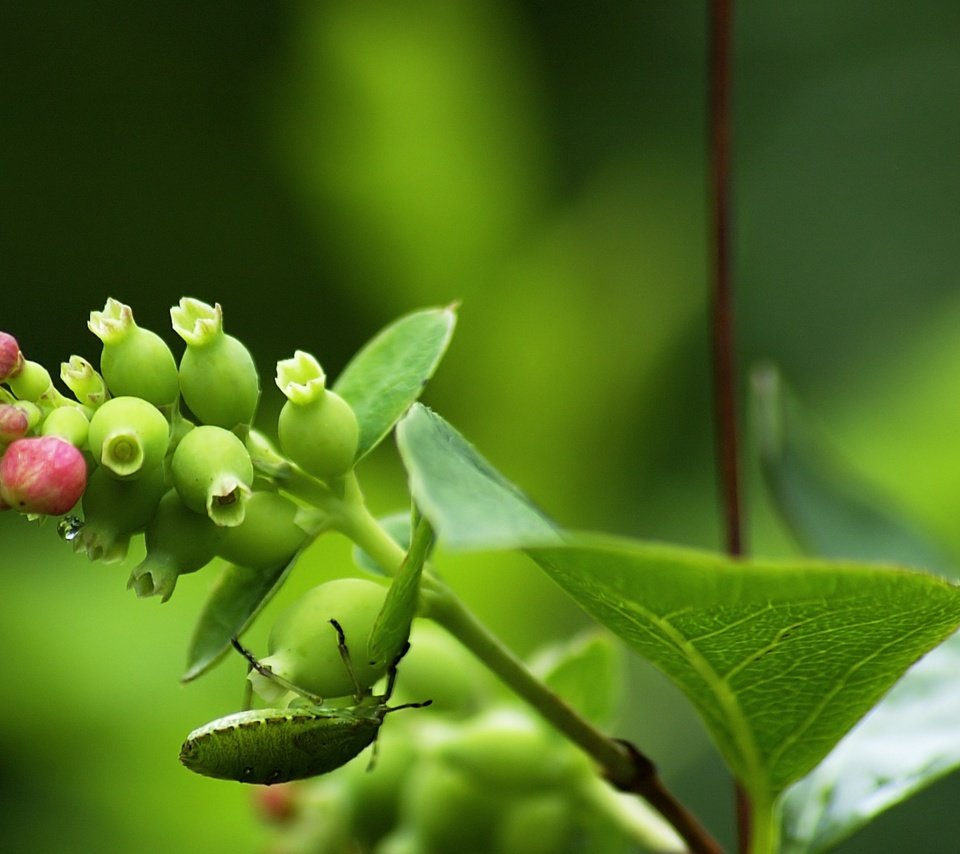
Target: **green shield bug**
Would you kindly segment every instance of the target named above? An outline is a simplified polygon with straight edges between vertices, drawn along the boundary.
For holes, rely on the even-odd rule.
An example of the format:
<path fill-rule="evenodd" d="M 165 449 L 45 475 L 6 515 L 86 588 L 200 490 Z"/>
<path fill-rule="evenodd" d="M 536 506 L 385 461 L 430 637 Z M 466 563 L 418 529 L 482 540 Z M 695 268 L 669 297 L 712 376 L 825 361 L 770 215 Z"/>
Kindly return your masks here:
<path fill-rule="evenodd" d="M 365 694 L 357 684 L 356 705 L 343 708 L 324 706 L 322 699 L 283 680 L 264 666 L 234 638 L 233 645 L 257 671 L 302 696 L 307 703 L 284 709 L 247 710 L 222 717 L 196 729 L 188 735 L 181 749 L 180 760 L 188 769 L 207 776 L 249 783 L 269 785 L 323 774 L 342 766 L 375 741 L 386 714 L 400 709 L 426 707 L 431 700 L 392 707 L 387 705 L 395 683 L 398 664 L 406 649 L 394 660 L 388 671 L 386 689 L 382 695 Z M 337 633 L 341 655 L 349 671 L 353 672 L 342 628 L 335 620 L 330 620 Z"/>

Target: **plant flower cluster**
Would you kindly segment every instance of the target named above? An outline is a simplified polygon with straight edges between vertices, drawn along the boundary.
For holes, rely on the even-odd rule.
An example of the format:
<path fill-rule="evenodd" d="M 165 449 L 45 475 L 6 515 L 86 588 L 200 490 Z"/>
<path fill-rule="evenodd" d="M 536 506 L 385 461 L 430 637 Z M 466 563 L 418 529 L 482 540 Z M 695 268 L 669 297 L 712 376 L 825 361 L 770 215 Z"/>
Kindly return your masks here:
<path fill-rule="evenodd" d="M 92 559 L 115 561 L 126 557 L 131 537 L 143 533 L 148 556 L 132 572 L 128 585 L 140 596 L 170 597 L 180 575 L 199 570 L 218 556 L 253 569 L 289 560 L 317 525 L 317 515 L 274 490 L 268 478 L 258 477 L 254 461 L 260 454 L 282 459 L 251 426 L 260 396 L 260 381 L 252 356 L 243 343 L 224 332 L 221 307 L 185 297 L 170 310 L 174 330 L 187 345 L 179 362 L 161 336 L 136 324 L 130 307 L 112 299 L 90 315 L 88 328 L 103 342 L 98 371 L 87 359 L 74 355 L 61 365 L 60 377 L 72 396 L 59 392 L 46 368 L 24 356 L 15 337 L 0 331 L 0 507 L 34 517 L 72 515 L 60 525 L 65 536 Z M 312 356 L 301 351 L 278 366 L 277 382 L 289 399 L 280 416 L 279 431 L 289 465 L 299 465 L 312 476 L 331 481 L 351 470 L 358 441 L 358 426 L 350 406 L 326 387 L 323 371 Z"/>

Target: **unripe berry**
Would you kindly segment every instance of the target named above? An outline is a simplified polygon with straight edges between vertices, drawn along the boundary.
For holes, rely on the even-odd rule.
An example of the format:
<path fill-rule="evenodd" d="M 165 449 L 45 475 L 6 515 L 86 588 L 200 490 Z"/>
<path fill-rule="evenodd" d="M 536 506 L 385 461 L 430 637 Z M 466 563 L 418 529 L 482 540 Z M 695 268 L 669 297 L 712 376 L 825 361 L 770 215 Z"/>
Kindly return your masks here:
<path fill-rule="evenodd" d="M 316 359 L 308 353 L 297 350 L 293 358 L 278 363 L 276 383 L 288 400 L 281 411 L 278 422 L 278 438 L 285 453 L 306 471 L 322 479 L 328 480 L 344 475 L 352 468 L 359 441 L 359 429 L 357 419 L 350 406 L 335 393 L 325 388 L 325 374 Z"/>
<path fill-rule="evenodd" d="M 497 854 L 513 854 L 521 851 L 525 854 L 555 854 L 559 852 L 578 850 L 569 843 L 577 831 L 573 817 L 579 817 L 583 811 L 582 805 L 566 792 L 553 792 L 548 794 L 514 799 L 508 804 L 499 824 L 491 851 Z"/>
<path fill-rule="evenodd" d="M 367 690 L 385 673 L 386 667 L 373 668 L 367 662 L 367 642 L 386 595 L 386 588 L 369 581 L 357 579 L 337 579 L 312 588 L 280 615 L 272 630 L 269 645 L 271 654 L 261 662 L 283 678 L 307 691 L 326 698 L 340 697 L 354 694 L 356 690 L 340 654 L 337 633 L 329 621 L 336 620 L 342 627 L 355 673 L 362 688 Z M 250 678 L 256 690 L 269 701 L 277 699 L 277 685 L 253 671 Z"/>
<path fill-rule="evenodd" d="M 402 801 L 401 808 L 402 824 L 414 830 L 421 844 L 420 851 L 437 854 L 462 850 L 465 840 L 469 840 L 471 851 L 490 851 L 493 834 L 504 806 L 496 791 L 486 790 L 476 784 L 465 774 L 443 763 L 426 760 L 417 764 L 401 793 Z"/>
<path fill-rule="evenodd" d="M 410 649 L 402 661 L 402 679 L 398 680 L 392 699 L 395 704 L 413 702 L 428 696 L 432 701 L 428 714 L 444 713 L 453 717 L 464 717 L 474 714 L 487 703 L 496 690 L 495 683 L 489 671 L 459 643 L 437 624 L 427 620 L 416 620 L 413 626 L 410 638 Z"/>
<path fill-rule="evenodd" d="M 7 383 L 16 396 L 22 400 L 36 402 L 49 398 L 55 393 L 49 372 L 39 363 L 23 359 L 18 373 L 7 379 Z"/>
<path fill-rule="evenodd" d="M 168 421 L 155 406 L 141 398 L 125 396 L 111 399 L 98 408 L 91 419 L 89 431 L 89 446 L 94 459 L 113 473 L 117 478 L 133 478 L 141 476 L 162 463 L 168 444 L 170 431 Z"/>
<path fill-rule="evenodd" d="M 130 535 L 144 530 L 156 512 L 158 503 L 166 490 L 162 466 L 155 468 L 134 480 L 119 480 L 102 467 L 98 467 L 91 473 L 82 501 L 84 525 L 73 542 L 75 551 L 84 551 L 91 560 L 118 561 L 126 556 Z"/>
<path fill-rule="evenodd" d="M 0 498 L 13 508 L 24 513 L 59 515 L 67 512 L 81 497 L 87 482 L 86 463 L 80 451 L 69 443 L 55 436 L 21 438 L 11 443 L 0 460 Z"/>
<path fill-rule="evenodd" d="M 138 597 L 160 596 L 163 603 L 170 598 L 180 575 L 197 571 L 213 559 L 222 531 L 206 516 L 192 511 L 183 504 L 175 490 L 170 490 L 161 499 L 145 533 L 147 556 L 131 573 L 127 587 L 134 589 Z"/>
<path fill-rule="evenodd" d="M 250 495 L 254 474 L 252 463 L 243 442 L 234 434 L 220 427 L 205 425 L 190 430 L 182 437 L 172 457 L 171 467 L 173 482 L 184 504 L 196 513 L 205 513 L 218 525 L 229 527 L 239 525 L 244 521 L 246 501 Z"/>
<path fill-rule="evenodd" d="M 89 421 L 83 410 L 77 406 L 66 405 L 58 407 L 52 410 L 43 421 L 40 432 L 45 436 L 59 436 L 79 448 L 83 448 L 87 445 L 89 430 Z"/>
<path fill-rule="evenodd" d="M 584 755 L 562 740 L 541 721 L 520 708 L 500 707 L 489 711 L 464 724 L 451 739 L 437 749 L 435 755 L 453 767 L 462 770 L 484 790 L 517 795 L 563 787 L 571 783 L 578 775 L 589 776 L 591 769 Z"/>
<path fill-rule="evenodd" d="M 179 382 L 183 399 L 196 417 L 205 424 L 231 429 L 251 422 L 255 413 L 260 393 L 259 379 L 253 359 L 246 347 L 237 338 L 224 334 L 221 308 L 219 303 L 212 307 L 196 299 L 184 298 L 171 311 L 174 331 L 188 344 L 180 363 Z"/>
<path fill-rule="evenodd" d="M 0 331 L 0 382 L 4 382 L 18 374 L 22 367 L 23 358 L 16 338 L 8 333 Z"/>
<path fill-rule="evenodd" d="M 118 396 L 139 397 L 157 406 L 169 405 L 176 401 L 179 393 L 176 363 L 169 346 L 154 332 L 137 326 L 130 307 L 110 297 L 102 311 L 91 312 L 88 327 L 104 344 L 100 362 L 101 371 L 111 393 Z"/>
<path fill-rule="evenodd" d="M 80 403 L 95 409 L 107 400 L 109 396 L 104 379 L 87 360 L 74 354 L 68 362 L 61 363 L 61 379 L 72 392 Z"/>
<path fill-rule="evenodd" d="M 246 502 L 244 520 L 240 525 L 227 529 L 218 549 L 218 556 L 238 565 L 254 569 L 268 569 L 279 566 L 288 561 L 307 538 L 307 534 L 296 522 L 300 507 L 287 498 L 272 492 L 259 491 L 253 493 Z"/>

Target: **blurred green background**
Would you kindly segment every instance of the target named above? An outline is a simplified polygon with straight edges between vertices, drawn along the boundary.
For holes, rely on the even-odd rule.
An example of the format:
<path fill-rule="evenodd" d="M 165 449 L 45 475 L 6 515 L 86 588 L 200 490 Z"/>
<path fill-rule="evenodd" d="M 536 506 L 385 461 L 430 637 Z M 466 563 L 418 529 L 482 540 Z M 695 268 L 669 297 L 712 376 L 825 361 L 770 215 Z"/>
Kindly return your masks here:
<path fill-rule="evenodd" d="M 140 324 L 168 331 L 168 308 L 184 294 L 223 303 L 228 330 L 249 344 L 264 372 L 263 427 L 278 404 L 271 364 L 300 347 L 316 353 L 332 376 L 381 325 L 411 308 L 462 300 L 459 333 L 426 399 L 563 524 L 713 548 L 718 545 L 707 361 L 703 165 L 705 9 L 693 2 L 594 3 L 421 0 L 309 3 L 12 3 L 3 7 L 0 251 L 4 297 L 0 326 L 16 335 L 29 356 L 54 369 L 73 352 L 95 358 L 100 350 L 84 322 L 110 295 L 133 305 Z M 742 364 L 771 357 L 827 425 L 854 464 L 959 552 L 960 454 L 960 157 L 960 5 L 936 0 L 921 5 L 815 1 L 801 4 L 744 3 L 737 22 L 736 128 L 738 327 Z M 261 834 L 245 788 L 189 775 L 176 758 L 188 730 L 239 705 L 242 662 L 230 662 L 196 684 L 178 685 L 190 629 L 214 572 L 184 578 L 169 605 L 137 601 L 124 588 L 129 567 L 88 564 L 57 539 L 53 525 L 32 526 L 8 513 L 0 517 L 2 672 L 0 780 L 5 849 L 19 851 L 256 851 Z M 694 715 L 657 674 L 633 659 L 623 731 L 657 760 L 666 779 L 725 842 L 731 840 L 730 785 Z M 523 559 L 444 559 L 446 574 L 497 632 L 524 654 L 586 622 L 576 608 Z M 955 851 L 957 785 L 946 781 L 849 842 L 843 851 Z M 350 571 L 343 546 L 321 542 L 248 638 L 263 650 L 272 612 L 321 578 Z M 404 478 L 388 447 L 360 472 L 376 511 L 393 511 L 402 500 Z M 793 551 L 749 474 L 751 541 L 755 552 L 780 555 Z"/>

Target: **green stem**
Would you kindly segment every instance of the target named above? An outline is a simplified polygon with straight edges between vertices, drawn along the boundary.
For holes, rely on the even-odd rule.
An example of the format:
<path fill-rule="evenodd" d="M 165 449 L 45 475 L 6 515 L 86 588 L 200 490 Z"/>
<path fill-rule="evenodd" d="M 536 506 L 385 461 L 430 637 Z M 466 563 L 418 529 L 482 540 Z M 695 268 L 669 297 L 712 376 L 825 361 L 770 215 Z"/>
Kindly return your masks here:
<path fill-rule="evenodd" d="M 748 800 L 752 807 L 750 818 L 750 854 L 775 854 L 779 849 L 779 831 L 780 827 L 777 812 L 767 801 L 761 798 L 753 798 Z"/>

